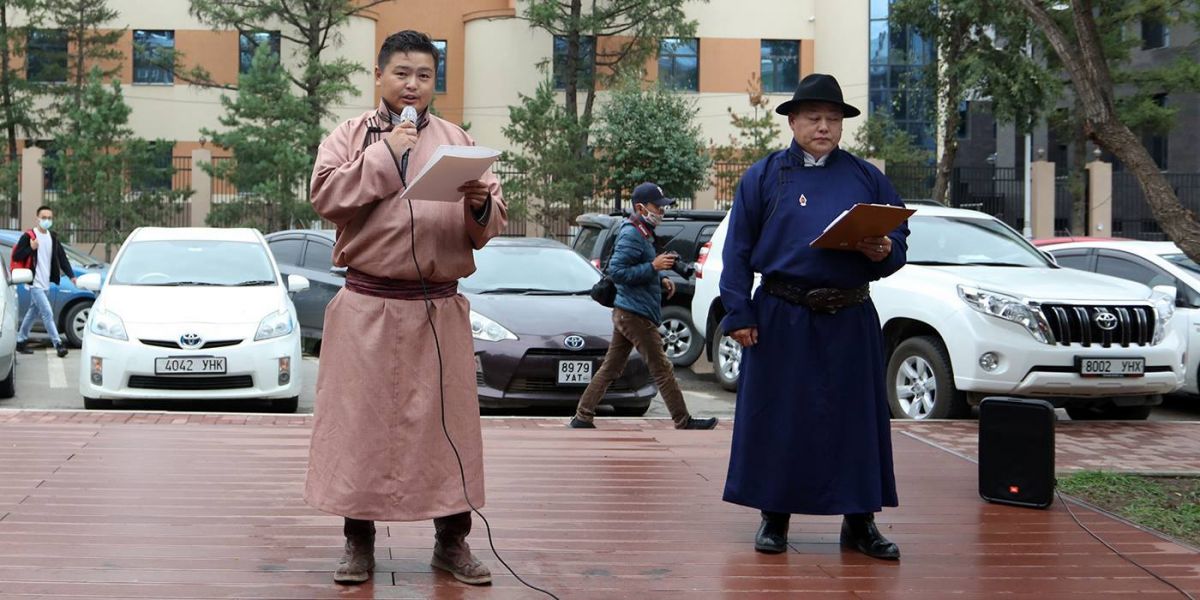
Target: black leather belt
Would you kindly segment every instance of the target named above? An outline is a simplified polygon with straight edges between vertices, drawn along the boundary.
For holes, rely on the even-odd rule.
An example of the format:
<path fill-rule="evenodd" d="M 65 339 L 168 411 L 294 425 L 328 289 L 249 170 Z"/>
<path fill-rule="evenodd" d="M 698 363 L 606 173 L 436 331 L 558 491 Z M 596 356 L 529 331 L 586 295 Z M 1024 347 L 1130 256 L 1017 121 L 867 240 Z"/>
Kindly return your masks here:
<path fill-rule="evenodd" d="M 763 290 L 767 293 L 782 299 L 792 304 L 806 307 L 816 312 L 833 314 L 841 309 L 861 304 L 870 298 L 869 285 L 851 289 L 827 288 L 807 288 L 796 283 L 787 281 L 776 277 L 764 277 L 762 284 Z"/>

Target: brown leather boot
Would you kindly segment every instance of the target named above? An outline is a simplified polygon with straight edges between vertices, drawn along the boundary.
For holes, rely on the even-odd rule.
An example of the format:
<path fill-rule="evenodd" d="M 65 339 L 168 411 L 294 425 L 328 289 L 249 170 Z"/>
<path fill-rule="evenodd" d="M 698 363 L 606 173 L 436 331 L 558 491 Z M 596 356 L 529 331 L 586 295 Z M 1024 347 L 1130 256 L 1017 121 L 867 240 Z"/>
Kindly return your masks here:
<path fill-rule="evenodd" d="M 472 526 L 471 513 L 465 512 L 454 515 L 434 519 L 436 541 L 431 564 L 435 568 L 449 572 L 459 581 L 473 585 L 486 585 L 492 582 L 491 571 L 472 554 L 466 540 Z"/>
<path fill-rule="evenodd" d="M 375 530 L 373 522 L 356 520 L 347 518 L 344 530 L 346 539 L 345 552 L 334 575 L 335 583 L 354 585 L 368 581 L 375 566 L 374 552 Z"/>

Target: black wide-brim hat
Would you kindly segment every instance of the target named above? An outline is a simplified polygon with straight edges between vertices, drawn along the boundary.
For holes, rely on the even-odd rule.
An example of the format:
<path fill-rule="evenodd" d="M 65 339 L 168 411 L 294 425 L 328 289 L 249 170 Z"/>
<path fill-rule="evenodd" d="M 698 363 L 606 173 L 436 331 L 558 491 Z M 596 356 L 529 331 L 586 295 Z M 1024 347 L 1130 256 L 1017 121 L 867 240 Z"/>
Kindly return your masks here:
<path fill-rule="evenodd" d="M 844 117 L 850 118 L 858 116 L 862 113 L 855 107 L 844 102 L 842 91 L 838 82 L 833 76 L 819 73 L 814 73 L 805 77 L 799 84 L 792 99 L 779 105 L 776 109 L 777 114 L 790 115 L 802 102 L 823 102 L 837 105 L 842 109 Z"/>

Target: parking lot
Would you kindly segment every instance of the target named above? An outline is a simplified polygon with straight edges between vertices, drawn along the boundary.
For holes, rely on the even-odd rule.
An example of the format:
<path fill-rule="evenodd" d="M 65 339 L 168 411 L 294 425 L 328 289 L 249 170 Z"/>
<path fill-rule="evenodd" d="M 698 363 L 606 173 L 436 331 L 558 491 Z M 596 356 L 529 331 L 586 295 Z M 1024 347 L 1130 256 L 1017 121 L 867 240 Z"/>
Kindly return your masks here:
<path fill-rule="evenodd" d="M 35 334 L 33 340 L 42 342 L 31 347 L 36 351 L 31 355 L 19 355 L 16 374 L 16 397 L 0 401 L 0 408 L 83 409 L 82 398 L 78 391 L 80 362 L 77 349 L 64 359 L 57 358 L 45 338 Z M 709 365 L 701 359 L 689 370 L 680 370 L 677 375 L 690 410 L 698 416 L 714 416 L 732 419 L 735 395 L 723 390 L 711 380 Z M 202 411 L 221 412 L 256 412 L 270 410 L 266 403 L 241 401 L 235 402 L 214 400 L 202 402 L 188 401 L 133 401 L 117 403 L 117 409 Z M 306 355 L 301 362 L 302 385 L 298 413 L 313 413 L 319 358 Z M 573 406 L 557 411 L 516 411 L 522 416 L 540 415 L 569 416 L 572 412 Z M 667 417 L 668 413 L 660 398 L 655 398 L 646 417 Z M 513 414 L 512 411 L 487 411 L 493 415 Z"/>

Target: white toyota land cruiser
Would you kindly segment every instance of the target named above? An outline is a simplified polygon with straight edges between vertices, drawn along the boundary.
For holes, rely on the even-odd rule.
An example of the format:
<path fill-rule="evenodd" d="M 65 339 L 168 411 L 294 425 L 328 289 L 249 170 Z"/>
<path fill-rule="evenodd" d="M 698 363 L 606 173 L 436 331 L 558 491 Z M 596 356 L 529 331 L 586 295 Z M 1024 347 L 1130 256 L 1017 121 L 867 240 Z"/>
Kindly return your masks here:
<path fill-rule="evenodd" d="M 1163 396 L 1181 387 L 1185 376 L 1185 339 L 1174 316 L 1175 289 L 1166 287 L 1153 288 L 1108 276 L 1061 268 L 1000 220 L 980 212 L 921 205 L 910 221 L 908 264 L 891 277 L 871 284 L 871 294 L 880 316 L 888 359 L 887 381 L 893 417 L 921 419 L 967 416 L 971 406 L 990 395 L 1042 398 L 1065 409 L 1072 418 L 1144 419 Z M 699 257 L 692 313 L 719 382 L 727 389 L 736 389 L 741 347 L 717 329 L 724 314 L 718 290 L 728 215 Z"/>

